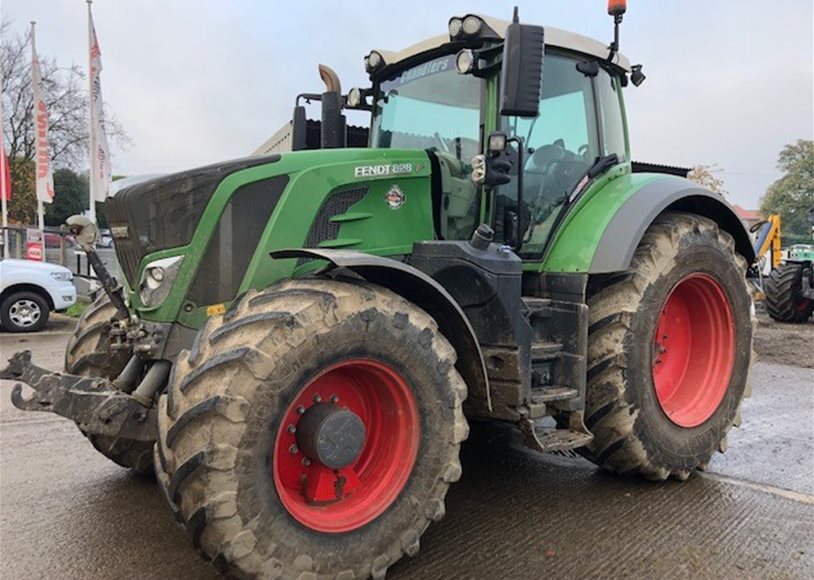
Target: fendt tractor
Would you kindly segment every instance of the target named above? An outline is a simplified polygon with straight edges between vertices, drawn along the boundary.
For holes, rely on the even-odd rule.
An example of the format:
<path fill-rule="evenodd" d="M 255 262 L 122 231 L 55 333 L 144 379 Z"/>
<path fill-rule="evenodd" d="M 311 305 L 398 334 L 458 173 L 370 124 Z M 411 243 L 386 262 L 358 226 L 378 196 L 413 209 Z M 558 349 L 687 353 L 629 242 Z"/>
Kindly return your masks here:
<path fill-rule="evenodd" d="M 30 385 L 34 394 L 15 386 L 12 402 L 21 409 L 55 412 L 74 421 L 95 448 L 114 461 L 142 473 L 154 470 L 168 504 L 199 552 L 232 578 L 381 578 L 402 555 L 415 555 L 427 525 L 444 517 L 446 490 L 463 474 L 458 452 L 472 421 L 497 421 L 537 452 L 576 450 L 606 470 L 658 480 L 687 478 L 724 448 L 747 384 L 752 338 L 752 303 L 744 275 L 754 253 L 748 234 L 723 198 L 675 174 L 673 167 L 632 163 L 621 89 L 644 82 L 644 74 L 617 50 L 625 2 L 611 0 L 615 39 L 610 45 L 557 29 L 470 15 L 449 19 L 448 32 L 397 52 L 371 51 L 364 60 L 371 85 L 340 94 L 338 78 L 323 68 L 321 148 L 241 159 L 132 184 L 105 204 L 123 280 L 114 280 L 93 252 L 94 226 L 80 217 L 68 224 L 88 253 L 106 292 L 83 315 L 67 347 L 64 375 L 34 366 L 27 351 L 15 355 L 2 376 Z M 370 111 L 369 147 L 347 148 L 344 109 Z M 307 119 L 299 106 L 291 125 L 296 150 Z"/>

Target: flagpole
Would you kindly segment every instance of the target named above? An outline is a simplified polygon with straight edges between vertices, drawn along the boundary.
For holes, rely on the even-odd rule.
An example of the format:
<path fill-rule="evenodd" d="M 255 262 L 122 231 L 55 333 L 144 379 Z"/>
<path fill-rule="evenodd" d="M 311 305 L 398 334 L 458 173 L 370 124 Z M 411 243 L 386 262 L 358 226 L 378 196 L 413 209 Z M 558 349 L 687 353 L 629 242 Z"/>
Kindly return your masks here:
<path fill-rule="evenodd" d="M 92 0 L 87 0 L 88 10 L 88 72 L 89 92 L 88 96 L 89 114 L 89 215 L 90 220 L 95 224 L 97 220 L 96 215 L 95 166 L 94 162 L 96 149 L 95 134 L 93 123 L 93 90 L 92 57 L 91 53 L 93 38 L 91 8 Z"/>
<path fill-rule="evenodd" d="M 11 189 L 10 179 L 6 181 L 6 167 L 7 161 L 3 145 L 0 157 L 0 179 L 2 179 L 3 187 L 0 195 L 2 207 L 3 249 L 3 258 L 9 258 L 8 235 L 8 206 L 7 197 Z M 4 119 L 2 109 L 2 98 L 0 98 L 0 139 L 4 139 Z M 0 68 L 0 86 L 2 85 L 3 73 Z"/>
<path fill-rule="evenodd" d="M 37 196 L 37 203 L 38 228 L 40 232 L 40 239 L 44 241 L 44 208 L 42 200 Z M 31 32 L 32 52 L 35 45 L 35 28 L 36 22 L 31 20 Z"/>

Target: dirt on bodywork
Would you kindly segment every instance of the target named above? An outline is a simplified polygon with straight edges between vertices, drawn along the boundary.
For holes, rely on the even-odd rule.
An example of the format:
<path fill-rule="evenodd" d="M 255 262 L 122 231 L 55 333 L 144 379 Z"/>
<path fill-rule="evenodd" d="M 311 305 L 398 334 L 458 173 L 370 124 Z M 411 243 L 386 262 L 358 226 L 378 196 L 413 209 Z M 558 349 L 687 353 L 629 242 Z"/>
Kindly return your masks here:
<path fill-rule="evenodd" d="M 758 323 L 754 341 L 754 346 L 759 361 L 780 364 L 790 365 L 807 368 L 814 368 L 814 320 L 810 320 L 806 323 L 798 324 L 791 324 L 776 322 L 763 312 L 758 312 Z"/>

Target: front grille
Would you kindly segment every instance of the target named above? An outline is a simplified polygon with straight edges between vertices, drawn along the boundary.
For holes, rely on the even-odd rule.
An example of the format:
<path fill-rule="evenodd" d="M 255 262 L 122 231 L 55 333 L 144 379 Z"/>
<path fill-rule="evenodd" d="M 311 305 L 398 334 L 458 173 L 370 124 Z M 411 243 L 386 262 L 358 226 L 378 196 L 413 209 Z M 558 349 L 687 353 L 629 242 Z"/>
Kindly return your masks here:
<path fill-rule="evenodd" d="M 144 255 L 162 250 L 183 246 L 190 243 L 205 210 L 219 183 L 231 173 L 259 165 L 277 162 L 280 158 L 279 154 L 263 157 L 247 158 L 208 166 L 160 177 L 137 183 L 123 189 L 106 201 L 105 208 L 114 238 L 121 269 L 134 288 L 137 283 L 136 278 L 140 261 Z"/>
<path fill-rule="evenodd" d="M 306 248 L 316 248 L 323 241 L 337 239 L 341 224 L 329 221 L 332 217 L 345 213 L 349 208 L 363 199 L 368 191 L 367 187 L 359 187 L 354 189 L 339 190 L 330 194 L 323 203 L 309 230 L 304 246 Z"/>
<path fill-rule="evenodd" d="M 105 205 L 106 216 L 112 232 L 116 231 L 118 235 L 114 237 L 114 246 L 120 269 L 129 282 L 131 287 L 135 289 L 137 282 L 136 277 L 140 260 L 142 255 L 142 251 L 139 246 L 137 235 L 128 228 L 125 204 L 116 202 L 116 197 L 108 199 Z"/>
<path fill-rule="evenodd" d="M 345 213 L 352 206 L 360 201 L 366 196 L 368 191 L 367 186 L 334 191 L 324 200 L 310 228 L 303 247 L 308 248 L 317 248 L 322 241 L 337 239 L 341 224 L 330 221 L 332 217 Z M 297 266 L 310 262 L 311 258 L 299 258 Z"/>

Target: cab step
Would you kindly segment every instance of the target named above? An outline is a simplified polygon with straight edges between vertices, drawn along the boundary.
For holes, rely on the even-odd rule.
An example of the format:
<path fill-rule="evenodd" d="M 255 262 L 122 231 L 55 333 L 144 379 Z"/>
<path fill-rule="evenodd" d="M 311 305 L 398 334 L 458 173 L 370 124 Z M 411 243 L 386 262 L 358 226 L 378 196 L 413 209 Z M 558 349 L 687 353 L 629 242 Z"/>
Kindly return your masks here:
<path fill-rule="evenodd" d="M 531 344 L 531 358 L 532 364 L 550 361 L 559 359 L 563 350 L 563 346 L 561 343 L 551 342 L 537 342 Z"/>
<path fill-rule="evenodd" d="M 558 401 L 563 401 L 579 397 L 579 393 L 578 389 L 565 386 L 548 386 L 548 387 L 532 390 L 531 400 L 533 404 L 543 404 Z"/>
<path fill-rule="evenodd" d="M 524 442 L 526 446 L 536 451 L 544 453 L 556 451 L 570 450 L 585 446 L 593 440 L 593 435 L 582 425 L 575 428 L 557 429 L 537 424 L 533 419 L 521 420 L 519 425 L 524 437 Z"/>

